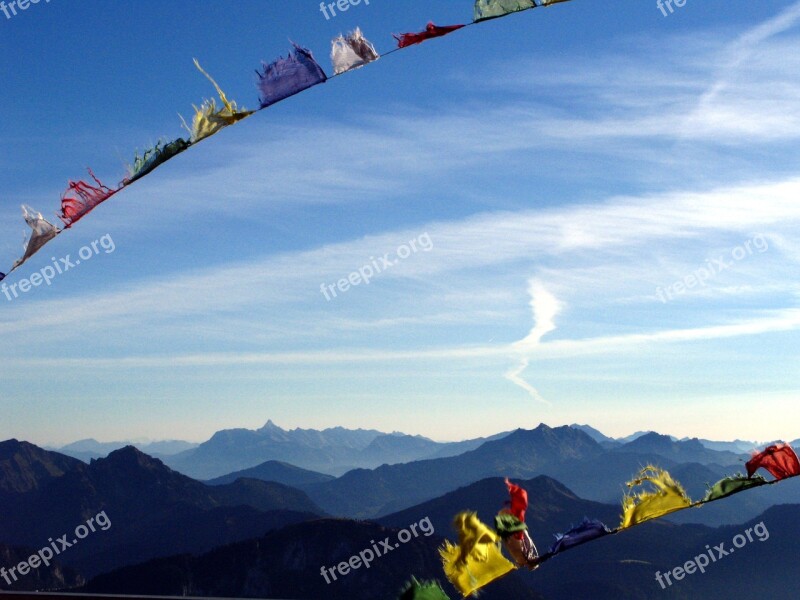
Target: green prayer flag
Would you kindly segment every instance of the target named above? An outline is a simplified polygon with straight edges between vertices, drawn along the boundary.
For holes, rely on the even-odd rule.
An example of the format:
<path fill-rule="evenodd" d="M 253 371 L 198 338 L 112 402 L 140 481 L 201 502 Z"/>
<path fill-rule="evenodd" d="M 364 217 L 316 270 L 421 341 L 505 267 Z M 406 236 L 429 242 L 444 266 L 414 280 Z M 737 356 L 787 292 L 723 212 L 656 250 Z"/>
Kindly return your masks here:
<path fill-rule="evenodd" d="M 534 0 L 476 0 L 474 8 L 474 22 L 478 22 L 504 16 L 511 13 L 534 8 L 537 6 Z"/>
<path fill-rule="evenodd" d="M 526 524 L 514 515 L 506 513 L 500 513 L 495 518 L 495 529 L 500 537 L 505 539 L 505 538 L 528 529 Z"/>
<path fill-rule="evenodd" d="M 739 492 L 766 484 L 767 482 L 765 478 L 759 475 L 752 478 L 749 478 L 742 474 L 739 474 L 722 479 L 710 487 L 703 502 L 708 502 L 720 499 L 735 494 Z"/>
<path fill-rule="evenodd" d="M 419 582 L 415 577 L 412 577 L 404 592 L 399 596 L 398 600 L 450 600 L 438 582 L 434 581 Z"/>

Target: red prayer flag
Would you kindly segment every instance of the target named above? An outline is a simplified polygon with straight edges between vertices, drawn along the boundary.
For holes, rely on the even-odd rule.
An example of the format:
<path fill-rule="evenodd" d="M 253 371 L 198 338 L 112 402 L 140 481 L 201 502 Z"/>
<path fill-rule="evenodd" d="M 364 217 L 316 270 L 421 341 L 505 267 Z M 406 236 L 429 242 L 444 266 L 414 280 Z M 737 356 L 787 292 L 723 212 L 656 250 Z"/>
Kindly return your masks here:
<path fill-rule="evenodd" d="M 429 21 L 424 32 L 414 33 L 394 34 L 395 39 L 397 39 L 399 48 L 404 48 L 412 45 L 421 43 L 429 39 L 446 35 L 466 25 L 437 26 L 433 23 Z"/>
<path fill-rule="evenodd" d="M 519 486 L 510 482 L 507 478 L 505 482 L 507 486 L 511 500 L 509 512 L 521 521 L 525 523 L 525 514 L 528 507 L 528 500 L 527 491 Z"/>
<path fill-rule="evenodd" d="M 510 498 L 510 507 L 501 512 L 509 513 L 518 519 L 525 524 L 525 516 L 528 505 L 528 500 L 527 491 L 519 486 L 510 482 L 506 477 L 505 482 L 509 492 Z M 520 540 L 524 537 L 522 532 L 517 532 L 512 537 Z"/>
<path fill-rule="evenodd" d="M 83 181 L 69 181 L 67 190 L 62 197 L 61 207 L 62 211 L 60 218 L 68 228 L 94 209 L 98 205 L 106 200 L 119 191 L 121 187 L 114 189 L 109 188 L 100 182 L 89 168 L 89 174 L 97 185 L 93 185 Z"/>
<path fill-rule="evenodd" d="M 754 454 L 750 461 L 746 463 L 748 477 L 752 477 L 758 468 L 763 468 L 769 472 L 777 480 L 800 475 L 800 461 L 792 448 L 789 444 L 777 444 L 767 447 L 764 451 Z"/>

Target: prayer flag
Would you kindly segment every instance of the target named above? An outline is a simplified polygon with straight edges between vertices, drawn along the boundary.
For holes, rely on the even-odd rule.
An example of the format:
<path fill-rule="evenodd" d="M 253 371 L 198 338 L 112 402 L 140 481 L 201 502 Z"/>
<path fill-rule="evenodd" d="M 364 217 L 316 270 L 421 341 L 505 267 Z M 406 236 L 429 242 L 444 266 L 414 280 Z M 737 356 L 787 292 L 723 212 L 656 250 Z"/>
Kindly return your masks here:
<path fill-rule="evenodd" d="M 450 600 L 438 582 L 434 581 L 419 582 L 416 578 L 412 577 L 411 582 L 408 583 L 406 588 L 399 597 L 398 600 Z"/>
<path fill-rule="evenodd" d="M 550 556 L 561 552 L 607 535 L 613 532 L 607 526 L 598 520 L 590 520 L 587 518 L 578 526 L 571 529 L 565 533 L 556 535 L 556 540 L 549 552 Z"/>
<path fill-rule="evenodd" d="M 763 485 L 768 482 L 762 476 L 746 477 L 742 475 L 727 477 L 719 481 L 710 487 L 703 502 L 709 502 L 729 496 L 745 490 Z"/>
<path fill-rule="evenodd" d="M 97 179 L 93 172 L 89 169 L 89 173 L 96 185 L 91 184 L 84 181 L 69 181 L 67 191 L 62 195 L 60 219 L 65 223 L 66 228 L 70 228 L 75 223 L 88 214 L 97 206 L 118 192 L 121 187 L 114 189 L 108 188 Z"/>
<path fill-rule="evenodd" d="M 508 14 L 534 8 L 537 6 L 534 0 L 476 0 L 474 8 L 474 22 L 478 22 L 504 16 Z"/>
<path fill-rule="evenodd" d="M 623 499 L 623 515 L 621 528 L 627 528 L 641 523 L 691 506 L 691 501 L 682 487 L 678 482 L 674 481 L 667 471 L 653 466 L 648 466 L 641 470 L 637 478 L 627 484 L 629 488 L 644 485 L 647 481 L 655 487 L 656 491 L 644 491 L 628 495 Z"/>
<path fill-rule="evenodd" d="M 393 34 L 398 43 L 398 48 L 403 48 L 426 41 L 426 40 L 446 35 L 466 25 L 441 26 L 437 26 L 430 21 L 423 32 L 415 33 Z"/>
<path fill-rule="evenodd" d="M 746 462 L 746 467 L 749 478 L 756 472 L 758 468 L 763 468 L 769 472 L 777 480 L 800 475 L 800 462 L 795 452 L 789 444 L 776 444 L 768 447 L 762 452 L 754 454 L 750 461 Z"/>
<path fill-rule="evenodd" d="M 204 101 L 199 108 L 194 106 L 195 113 L 191 129 L 184 122 L 184 126 L 189 132 L 191 136 L 190 143 L 196 143 L 213 135 L 222 129 L 235 123 L 253 114 L 254 111 L 239 110 L 235 102 L 230 102 L 217 83 L 201 67 L 198 61 L 194 58 L 194 63 L 197 68 L 214 86 L 219 96 L 223 106 L 217 110 L 216 102 L 212 99 Z"/>
<path fill-rule="evenodd" d="M 309 50 L 293 43 L 294 49 L 286 58 L 281 57 L 272 63 L 263 65 L 263 71 L 257 71 L 258 79 L 257 86 L 260 93 L 260 102 L 261 108 L 265 108 L 313 86 L 327 81 L 327 77 Z"/>
<path fill-rule="evenodd" d="M 123 185 L 128 185 L 150 173 L 158 167 L 177 155 L 190 147 L 190 143 L 182 138 L 179 138 L 165 144 L 160 141 L 153 147 L 145 151 L 140 157 L 137 151 L 134 159 L 133 164 L 128 166 L 128 175 L 123 181 Z"/>
<path fill-rule="evenodd" d="M 525 516 L 528 506 L 528 498 L 527 491 L 521 487 L 512 483 L 506 478 L 505 483 L 510 494 L 509 508 L 503 509 L 495 518 L 495 528 L 502 539 L 504 546 L 518 566 L 524 566 L 532 570 L 538 567 L 540 562 L 537 549 L 529 534 L 525 520 Z"/>
<path fill-rule="evenodd" d="M 364 38 L 358 27 L 346 37 L 340 36 L 333 40 L 332 46 L 331 57 L 335 74 L 340 74 L 353 69 L 359 68 L 378 59 L 379 55 L 372 44 Z"/>
<path fill-rule="evenodd" d="M 26 244 L 24 253 L 22 257 L 16 261 L 12 267 L 11 271 L 15 270 L 35 254 L 47 243 L 56 237 L 61 232 L 56 226 L 50 223 L 38 212 L 27 206 L 23 205 L 22 208 L 24 220 L 32 230 L 30 238 Z"/>
<path fill-rule="evenodd" d="M 499 537 L 486 525 L 480 521 L 475 512 L 463 512 L 456 516 L 454 526 L 458 533 L 459 541 L 457 546 L 446 540 L 440 551 L 446 576 L 451 583 L 466 597 L 484 586 L 514 570 L 514 565 L 503 556 L 499 544 Z"/>

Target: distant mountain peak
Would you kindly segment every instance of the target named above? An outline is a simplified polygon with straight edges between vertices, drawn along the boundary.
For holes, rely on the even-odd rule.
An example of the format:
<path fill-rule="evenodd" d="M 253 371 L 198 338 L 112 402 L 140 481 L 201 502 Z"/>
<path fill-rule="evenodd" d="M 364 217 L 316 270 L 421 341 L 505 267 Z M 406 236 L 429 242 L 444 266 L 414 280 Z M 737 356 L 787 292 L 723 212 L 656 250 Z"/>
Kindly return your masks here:
<path fill-rule="evenodd" d="M 680 443 L 687 444 L 701 448 L 705 447 L 702 443 L 700 439 L 696 437 L 691 438 L 684 440 L 683 439 Z M 673 439 L 674 441 L 674 438 L 670 438 Z"/>
<path fill-rule="evenodd" d="M 635 446 L 651 445 L 663 447 L 671 447 L 674 443 L 686 448 L 690 448 L 696 450 L 700 450 L 705 448 L 698 438 L 690 438 L 682 440 L 678 440 L 670 435 L 661 434 L 651 431 L 640 436 L 629 443 Z"/>
<path fill-rule="evenodd" d="M 533 491 L 542 496 L 544 491 L 554 491 L 560 494 L 568 496 L 576 499 L 578 498 L 576 494 L 561 482 L 547 475 L 538 475 L 527 482 L 528 487 Z M 518 483 L 523 480 L 516 480 L 514 481 Z"/>
<path fill-rule="evenodd" d="M 132 445 L 129 445 L 112 452 L 105 458 L 91 460 L 91 466 L 102 465 L 105 467 L 114 469 L 137 468 L 161 469 L 168 470 L 170 469 L 163 464 L 163 462 L 144 453 Z"/>
<path fill-rule="evenodd" d="M 80 461 L 56 452 L 48 451 L 28 442 L 11 439 L 0 443 L 0 491 L 25 493 L 38 489 L 53 479 L 60 477 L 68 472 L 79 470 L 84 466 Z"/>
<path fill-rule="evenodd" d="M 582 439 L 587 439 L 594 443 L 590 436 L 583 431 L 566 426 L 562 426 L 553 428 L 541 422 L 535 429 L 530 429 L 518 428 L 502 439 L 551 439 L 555 438 L 562 439 L 575 439 L 579 437 Z"/>
<path fill-rule="evenodd" d="M 652 434 L 657 432 L 651 430 L 649 431 L 638 431 L 630 435 L 620 438 L 616 438 L 616 441 L 623 443 L 628 443 L 636 440 L 646 435 Z M 673 441 L 679 441 L 678 438 L 671 435 L 667 435 Z"/>
<path fill-rule="evenodd" d="M 268 431 L 284 431 L 281 427 L 277 425 L 270 419 L 269 418 L 267 422 L 266 423 L 259 431 L 265 432 Z"/>
<path fill-rule="evenodd" d="M 673 440 L 672 436 L 661 434 L 653 431 L 649 431 L 631 441 L 627 442 L 626 447 L 635 448 L 667 449 L 676 448 L 682 445 L 687 448 L 694 446 L 691 442 L 680 442 Z M 696 447 L 702 448 L 698 441 Z"/>
<path fill-rule="evenodd" d="M 631 435 L 634 435 L 632 436 L 642 437 L 655 434 L 655 435 L 659 435 L 657 431 L 651 430 L 640 430 Z"/>
<path fill-rule="evenodd" d="M 0 458 L 4 456 L 12 454 L 24 446 L 28 442 L 21 442 L 14 438 L 0 442 Z"/>
<path fill-rule="evenodd" d="M 647 440 L 672 441 L 670 436 L 658 433 L 654 431 L 649 431 L 640 436 L 636 439 L 643 440 Z"/>
<path fill-rule="evenodd" d="M 614 442 L 613 438 L 607 436 L 595 428 L 587 424 L 580 424 L 574 423 L 568 426 L 573 429 L 579 430 L 584 432 L 597 442 Z"/>
<path fill-rule="evenodd" d="M 533 430 L 518 429 L 507 436 L 495 441 L 487 442 L 472 453 L 490 454 L 500 452 L 507 457 L 509 452 L 516 454 L 523 453 L 527 462 L 538 456 L 537 460 L 543 460 L 546 455 L 552 459 L 556 455 L 561 458 L 571 457 L 575 458 L 593 455 L 602 450 L 601 446 L 586 433 L 566 426 L 554 428 L 541 424 Z"/>
<path fill-rule="evenodd" d="M 123 457 L 136 456 L 134 457 L 147 456 L 133 445 L 127 445 L 123 447 L 108 454 L 108 458 L 117 457 Z"/>
<path fill-rule="evenodd" d="M 0 460 L 7 460 L 11 459 L 17 455 L 22 454 L 28 456 L 46 457 L 61 456 L 60 454 L 46 450 L 26 441 L 21 441 L 14 438 L 0 442 Z"/>

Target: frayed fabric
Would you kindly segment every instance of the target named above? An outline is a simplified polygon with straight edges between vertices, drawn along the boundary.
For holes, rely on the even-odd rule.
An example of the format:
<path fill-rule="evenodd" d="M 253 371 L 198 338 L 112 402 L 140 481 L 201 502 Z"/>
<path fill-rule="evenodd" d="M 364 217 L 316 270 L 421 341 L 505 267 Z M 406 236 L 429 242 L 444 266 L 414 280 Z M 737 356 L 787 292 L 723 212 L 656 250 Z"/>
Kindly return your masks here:
<path fill-rule="evenodd" d="M 270 64 L 264 64 L 262 70 L 257 71 L 258 78 L 257 87 L 260 93 L 260 108 L 265 108 L 316 85 L 327 81 L 326 75 L 309 50 L 293 43 L 294 49 L 286 58 L 281 57 Z"/>

